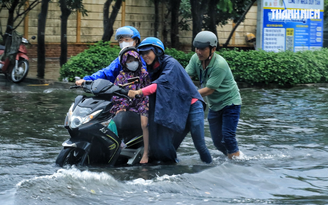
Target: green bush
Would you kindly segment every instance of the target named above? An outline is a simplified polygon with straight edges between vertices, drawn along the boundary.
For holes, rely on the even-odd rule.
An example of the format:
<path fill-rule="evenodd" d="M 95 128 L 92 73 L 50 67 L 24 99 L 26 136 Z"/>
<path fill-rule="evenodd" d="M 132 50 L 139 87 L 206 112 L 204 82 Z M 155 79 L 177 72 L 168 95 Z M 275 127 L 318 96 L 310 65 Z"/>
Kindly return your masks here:
<path fill-rule="evenodd" d="M 69 82 L 74 82 L 76 76 L 82 78 L 87 75 L 91 75 L 99 70 L 108 66 L 112 61 L 116 59 L 120 50 L 118 46 L 111 47 L 109 43 L 100 41 L 94 45 L 92 45 L 87 49 L 83 52 L 75 56 L 70 58 L 68 62 L 61 67 L 60 72 L 60 80 L 67 78 Z M 181 63 L 183 67 L 186 67 L 190 59 L 193 54 L 192 52 L 186 54 L 185 52 L 174 49 L 166 49 L 165 52 L 166 54 L 170 55 L 176 59 Z"/>
<path fill-rule="evenodd" d="M 186 52 L 175 50 L 177 49 L 171 48 L 172 49 L 167 48 L 166 50 L 165 48 L 165 54 L 169 55 L 176 59 L 184 68 L 188 65 L 190 59 L 194 53 L 195 52 L 184 53 Z"/>
<path fill-rule="evenodd" d="M 257 51 L 253 50 L 248 51 L 238 50 L 230 50 L 222 49 L 216 52 L 226 59 L 230 67 L 237 82 L 244 82 L 252 85 L 271 84 L 276 84 L 282 86 L 291 86 L 296 84 L 315 83 L 328 83 L 328 49 L 325 48 L 315 51 L 289 52 L 291 51 L 279 52 L 268 52 L 261 50 Z M 60 69 L 61 79 L 68 77 L 68 80 L 72 82 L 75 76 L 83 77 L 91 74 L 107 66 L 117 57 L 120 50 L 118 46 L 112 47 L 106 42 L 99 42 L 83 52 L 72 58 Z M 177 59 L 183 67 L 187 66 L 191 57 L 195 52 L 190 52 L 186 53 L 175 49 L 166 49 L 165 53 Z"/>
<path fill-rule="evenodd" d="M 91 46 L 83 52 L 82 52 L 77 55 L 70 58 L 67 63 L 62 66 L 60 70 L 60 80 L 65 79 L 63 78 L 68 78 L 68 81 L 73 82 L 75 81 L 75 76 L 82 78 L 87 75 L 91 75 L 99 70 L 108 66 L 112 61 L 116 59 L 118 55 L 120 50 L 118 46 L 111 47 L 109 42 L 105 42 L 99 41 L 99 42 Z"/>
<path fill-rule="evenodd" d="M 328 49 L 324 48 L 316 51 L 311 51 L 293 52 L 289 51 L 281 52 L 267 52 L 262 50 L 258 51 L 253 50 L 249 51 L 227 50 L 222 50 L 218 53 L 226 59 L 232 71 L 237 82 L 245 82 L 253 85 L 260 84 L 266 84 L 273 83 L 282 86 L 288 86 L 297 84 L 314 83 L 319 83 L 328 82 Z"/>

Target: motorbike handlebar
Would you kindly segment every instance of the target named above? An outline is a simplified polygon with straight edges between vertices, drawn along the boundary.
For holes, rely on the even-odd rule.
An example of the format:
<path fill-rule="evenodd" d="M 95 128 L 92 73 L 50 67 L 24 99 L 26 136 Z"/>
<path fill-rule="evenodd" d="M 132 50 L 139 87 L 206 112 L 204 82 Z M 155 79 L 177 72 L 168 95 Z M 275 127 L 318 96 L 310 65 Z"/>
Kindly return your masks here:
<path fill-rule="evenodd" d="M 90 87 L 93 81 L 92 80 L 88 80 L 84 81 L 81 85 L 76 85 L 76 84 L 72 86 L 71 85 L 69 89 L 74 89 L 83 88 L 85 92 L 90 93 L 91 93 L 91 87 Z M 128 96 L 128 90 L 123 89 L 122 86 L 117 86 L 121 88 L 121 89 L 115 91 L 113 94 L 121 97 L 126 98 L 130 101 L 133 100 L 129 97 Z M 140 98 L 143 96 L 141 95 L 136 95 L 135 98 Z"/>
<path fill-rule="evenodd" d="M 82 86 L 74 85 L 75 86 L 70 86 L 69 90 L 70 89 L 82 88 Z"/>
<path fill-rule="evenodd" d="M 70 89 L 83 88 L 87 87 L 85 86 L 92 83 L 94 81 L 90 80 L 87 80 L 85 81 L 80 85 L 76 85 L 76 84 L 72 86 L 70 86 Z"/>

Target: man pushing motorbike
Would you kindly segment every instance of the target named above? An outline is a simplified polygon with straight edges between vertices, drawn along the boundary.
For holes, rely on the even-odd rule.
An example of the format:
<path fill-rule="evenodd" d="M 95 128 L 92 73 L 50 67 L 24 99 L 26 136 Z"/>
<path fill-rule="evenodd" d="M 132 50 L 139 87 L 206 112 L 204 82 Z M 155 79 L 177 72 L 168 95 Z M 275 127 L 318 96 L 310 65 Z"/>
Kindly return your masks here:
<path fill-rule="evenodd" d="M 207 96 L 209 107 L 208 118 L 209 126 L 213 142 L 216 148 L 231 159 L 240 156 L 240 153 L 236 137 L 236 132 L 239 119 L 242 101 L 238 86 L 235 80 L 229 65 L 223 57 L 216 53 L 215 53 L 218 41 L 216 35 L 209 31 L 200 31 L 195 37 L 193 43 L 196 53 L 191 58 L 189 63 L 186 68 L 187 73 L 192 77 L 197 76 L 200 82 L 202 88 L 198 91 L 203 97 Z"/>

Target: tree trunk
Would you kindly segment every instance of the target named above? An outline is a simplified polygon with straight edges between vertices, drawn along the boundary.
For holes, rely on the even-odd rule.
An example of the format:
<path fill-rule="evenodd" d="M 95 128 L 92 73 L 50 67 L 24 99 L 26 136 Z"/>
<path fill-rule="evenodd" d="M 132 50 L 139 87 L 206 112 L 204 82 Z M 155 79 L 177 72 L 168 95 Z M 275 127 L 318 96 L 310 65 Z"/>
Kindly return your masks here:
<path fill-rule="evenodd" d="M 162 34 L 163 36 L 163 44 L 166 46 L 168 46 L 168 25 L 169 27 L 168 21 L 167 19 L 169 18 L 171 11 L 170 6 L 165 2 L 163 2 L 164 6 L 165 4 L 167 8 L 167 12 L 164 17 L 163 26 Z"/>
<path fill-rule="evenodd" d="M 106 0 L 105 4 L 104 2 L 103 15 L 103 25 L 104 33 L 102 39 L 102 40 L 106 41 L 107 38 L 108 40 L 109 26 L 108 28 L 109 20 L 109 11 L 112 0 Z"/>
<path fill-rule="evenodd" d="M 11 6 L 8 10 L 8 14 L 7 25 L 5 32 L 6 33 L 11 33 L 11 29 L 7 26 L 11 26 L 13 29 L 14 27 L 14 17 L 15 9 L 17 6 L 19 2 L 19 0 L 14 0 L 11 5 Z M 6 41 L 7 35 L 4 35 L 4 42 Z"/>
<path fill-rule="evenodd" d="M 159 27 L 159 2 L 158 0 L 154 0 L 155 17 L 154 24 L 154 37 L 158 37 Z"/>
<path fill-rule="evenodd" d="M 41 6 L 41 10 L 38 16 L 38 30 L 37 37 L 38 35 L 37 42 L 38 40 L 37 53 L 37 77 L 40 78 L 44 78 L 45 68 L 45 33 L 46 21 L 48 9 L 48 5 L 50 0 L 42 0 Z"/>
<path fill-rule="evenodd" d="M 217 14 L 217 7 L 216 5 L 218 4 L 219 0 L 209 0 L 208 12 L 207 13 L 209 16 L 209 26 L 208 24 L 209 31 L 213 32 L 218 38 L 217 32 L 216 24 Z M 219 39 L 218 39 L 218 42 L 217 51 L 219 47 Z"/>
<path fill-rule="evenodd" d="M 71 13 L 71 10 L 67 8 L 66 0 L 60 0 L 61 14 L 61 46 L 60 63 L 61 68 L 67 61 L 67 26 L 68 18 Z"/>
<path fill-rule="evenodd" d="M 112 7 L 113 9 L 109 18 L 109 7 L 111 4 L 112 0 L 107 0 L 104 5 L 103 14 L 104 12 L 103 21 L 104 29 L 104 33 L 102 39 L 104 41 L 110 41 L 111 38 L 114 32 L 113 29 L 113 25 L 114 23 L 121 6 L 122 2 L 122 0 L 116 0 L 114 6 Z"/>
<path fill-rule="evenodd" d="M 225 47 L 226 49 L 229 44 L 230 40 L 231 39 L 233 34 L 239 25 L 244 19 L 246 15 L 256 0 L 252 0 L 245 11 L 244 12 L 238 21 L 235 26 L 232 30 L 228 38 L 224 44 L 223 45 L 224 49 Z"/>
<path fill-rule="evenodd" d="M 207 6 L 208 0 L 204 0 L 200 1 L 196 0 L 190 0 L 191 9 L 192 17 L 192 24 L 193 28 L 192 35 L 192 42 L 190 43 L 193 43 L 193 40 L 198 33 L 202 30 L 203 16 L 205 8 L 207 8 Z M 195 49 L 192 45 L 192 50 L 194 51 Z"/>
<path fill-rule="evenodd" d="M 171 36 L 171 47 L 174 48 L 179 49 L 179 9 L 181 1 L 182 0 L 171 0 Z"/>

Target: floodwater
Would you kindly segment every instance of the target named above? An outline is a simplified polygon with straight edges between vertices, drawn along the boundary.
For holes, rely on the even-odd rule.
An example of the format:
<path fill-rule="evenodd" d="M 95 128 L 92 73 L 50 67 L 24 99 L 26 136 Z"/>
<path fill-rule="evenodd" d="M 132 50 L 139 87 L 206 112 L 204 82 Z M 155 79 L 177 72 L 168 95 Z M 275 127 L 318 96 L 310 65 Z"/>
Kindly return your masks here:
<path fill-rule="evenodd" d="M 287 89 L 240 89 L 243 100 L 240 121 L 237 132 L 239 146 L 244 156 L 237 160 L 229 160 L 216 150 L 212 143 L 206 121 L 206 142 L 214 159 L 213 165 L 206 165 L 201 162 L 189 135 L 178 150 L 179 164 L 173 165 L 140 166 L 115 168 L 101 167 L 88 167 L 78 168 L 72 167 L 58 168 L 54 163 L 63 141 L 69 137 L 63 125 L 66 113 L 74 98 L 80 92 L 68 90 L 68 86 L 37 86 L 26 83 L 14 84 L 0 80 L 0 205 L 21 204 L 118 204 L 216 204 L 326 204 L 328 200 L 328 110 L 327 105 L 328 87 L 298 87 Z"/>

